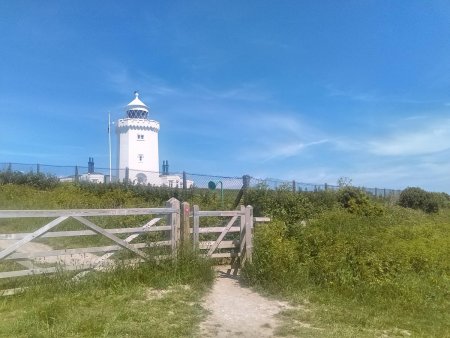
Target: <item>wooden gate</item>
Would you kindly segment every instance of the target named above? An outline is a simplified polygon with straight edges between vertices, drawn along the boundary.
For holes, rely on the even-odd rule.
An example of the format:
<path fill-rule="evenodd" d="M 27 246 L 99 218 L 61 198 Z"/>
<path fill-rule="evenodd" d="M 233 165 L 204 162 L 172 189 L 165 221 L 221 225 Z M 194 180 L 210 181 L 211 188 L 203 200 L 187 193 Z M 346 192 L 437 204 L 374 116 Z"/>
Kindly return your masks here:
<path fill-rule="evenodd" d="M 62 270 L 70 271 L 77 270 L 96 269 L 109 265 L 115 261 L 110 257 L 119 251 L 127 251 L 138 257 L 133 261 L 142 261 L 150 258 L 145 250 L 154 247 L 168 247 L 170 252 L 175 253 L 178 245 L 180 229 L 180 202 L 175 199 L 170 199 L 164 208 L 103 209 L 53 210 L 0 210 L 0 219 L 45 218 L 54 218 L 53 220 L 30 233 L 0 233 L 0 241 L 4 248 L 0 250 L 0 263 L 7 263 L 0 273 L 0 278 L 6 278 L 51 273 Z M 87 236 L 99 235 L 108 239 L 113 245 L 94 246 L 54 250 L 46 245 L 40 244 L 50 250 L 21 251 L 28 243 L 39 238 L 61 238 Z M 165 225 L 156 225 L 163 218 L 153 218 L 143 225 L 137 227 L 107 228 L 100 227 L 85 217 L 111 216 L 136 216 L 138 215 L 163 215 L 166 220 Z M 56 257 L 91 254 L 91 259 L 73 264 L 56 264 L 54 260 L 52 264 L 45 262 L 49 257 Z M 85 226 L 87 230 L 50 231 L 68 219 L 73 219 Z M 165 236 L 166 240 L 148 241 L 136 243 L 130 243 L 144 233 L 162 232 L 168 232 L 170 236 Z M 8 262 L 14 262 L 26 268 L 25 270 L 12 269 L 8 271 Z M 125 239 L 123 234 L 130 234 Z M 39 263 L 39 259 L 45 260 Z M 10 241 L 15 241 L 11 245 Z"/>
<path fill-rule="evenodd" d="M 247 261 L 251 261 L 252 249 L 253 211 L 252 206 L 241 206 L 239 210 L 227 211 L 201 211 L 199 207 L 195 205 L 192 210 L 193 228 L 191 229 L 194 247 L 207 257 L 216 258 L 231 258 L 234 262 L 237 258 L 237 263 L 241 266 Z M 208 225 L 208 222 L 201 222 L 201 218 L 207 218 L 221 218 L 219 222 L 220 226 L 215 225 L 213 226 Z"/>

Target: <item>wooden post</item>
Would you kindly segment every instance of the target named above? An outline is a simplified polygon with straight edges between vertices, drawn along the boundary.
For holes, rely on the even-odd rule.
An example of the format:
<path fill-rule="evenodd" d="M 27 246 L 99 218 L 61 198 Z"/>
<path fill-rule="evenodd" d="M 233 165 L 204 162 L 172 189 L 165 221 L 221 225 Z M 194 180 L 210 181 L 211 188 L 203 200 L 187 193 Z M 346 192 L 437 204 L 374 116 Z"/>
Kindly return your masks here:
<path fill-rule="evenodd" d="M 248 261 L 252 263 L 252 257 L 253 245 L 252 241 L 253 219 L 253 207 L 248 205 L 245 209 L 245 238 L 246 256 Z"/>
<path fill-rule="evenodd" d="M 181 205 L 181 238 L 182 244 L 183 246 L 187 246 L 189 242 L 190 234 L 190 223 L 189 219 L 190 215 L 190 206 L 188 202 L 183 202 Z"/>
<path fill-rule="evenodd" d="M 246 240 L 245 236 L 246 214 L 246 208 L 242 205 L 241 204 L 240 210 L 242 214 L 241 213 L 240 220 L 240 240 L 239 245 L 240 243 L 239 254 L 239 263 L 241 267 L 242 267 L 245 262 L 246 258 L 246 246 L 245 248 Z"/>
<path fill-rule="evenodd" d="M 168 215 L 168 225 L 171 226 L 171 240 L 172 254 L 175 256 L 177 253 L 180 235 L 179 236 L 180 226 L 180 216 L 179 218 L 180 203 L 177 199 L 173 198 L 170 198 L 166 203 L 166 207 L 175 209 L 178 211 L 173 212 Z"/>
<path fill-rule="evenodd" d="M 198 205 L 194 205 L 193 208 L 193 242 L 194 250 L 197 250 L 199 247 L 199 225 L 200 221 L 199 218 L 200 218 L 198 213 L 199 211 L 199 207 Z"/>

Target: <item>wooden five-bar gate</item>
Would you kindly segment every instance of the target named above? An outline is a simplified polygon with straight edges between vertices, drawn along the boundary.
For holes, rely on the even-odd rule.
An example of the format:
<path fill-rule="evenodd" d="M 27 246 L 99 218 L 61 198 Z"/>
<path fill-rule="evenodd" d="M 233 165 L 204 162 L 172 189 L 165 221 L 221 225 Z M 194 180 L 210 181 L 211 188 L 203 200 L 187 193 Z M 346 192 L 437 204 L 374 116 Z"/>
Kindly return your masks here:
<path fill-rule="evenodd" d="M 238 210 L 224 211 L 204 211 L 195 205 L 191 208 L 189 204 L 172 198 L 166 204 L 165 208 L 97 209 L 56 210 L 0 210 L 0 279 L 51 273 L 63 270 L 82 270 L 84 274 L 94 269 L 99 270 L 112 266 L 118 262 L 134 263 L 154 259 L 163 259 L 170 256 L 175 257 L 182 246 L 192 247 L 202 255 L 214 258 L 230 259 L 238 267 L 246 261 L 251 261 L 252 249 L 252 233 L 254 221 L 267 221 L 267 219 L 253 217 L 253 210 L 251 206 L 241 206 Z M 41 219 L 52 218 L 50 222 L 31 232 L 19 232 L 3 233 L 2 227 L 6 224 L 5 219 L 15 220 L 24 218 Z M 81 247 L 62 248 L 59 244 L 56 249 L 44 242 L 51 238 L 54 244 L 56 239 L 65 239 L 64 244 L 70 243 L 70 238 L 76 238 L 80 244 L 80 237 L 95 235 L 107 240 L 109 245 L 86 245 L 94 242 L 84 241 Z M 142 218 L 148 217 L 143 224 L 131 227 L 109 227 L 116 224 L 108 222 L 107 228 L 95 224 L 99 218 L 107 217 L 113 221 L 116 216 L 131 216 L 142 222 Z M 61 230 L 57 231 L 57 227 L 66 224 L 69 220 L 83 226 L 84 230 Z M 119 252 L 127 254 L 119 257 Z"/>

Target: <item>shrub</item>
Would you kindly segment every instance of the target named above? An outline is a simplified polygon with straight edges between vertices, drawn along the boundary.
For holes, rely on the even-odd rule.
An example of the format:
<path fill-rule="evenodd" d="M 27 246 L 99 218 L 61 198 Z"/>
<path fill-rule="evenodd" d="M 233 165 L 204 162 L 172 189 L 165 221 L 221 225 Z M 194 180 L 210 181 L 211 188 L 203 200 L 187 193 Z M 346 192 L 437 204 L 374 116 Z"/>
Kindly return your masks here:
<path fill-rule="evenodd" d="M 270 223 L 258 226 L 255 230 L 254 239 L 253 264 L 246 264 L 242 272 L 243 279 L 252 284 L 265 286 L 273 291 L 279 290 L 289 285 L 295 284 L 299 283 L 300 270 L 298 268 L 299 259 L 298 248 L 299 243 L 291 236 L 288 227 L 282 222 L 275 221 Z"/>
<path fill-rule="evenodd" d="M 364 191 L 355 187 L 346 186 L 339 189 L 337 193 L 337 199 L 341 207 L 348 211 L 348 212 L 360 215 L 369 216 L 381 215 L 383 212 L 383 208 L 369 197 Z"/>
<path fill-rule="evenodd" d="M 0 185 L 11 184 L 26 185 L 41 189 L 48 189 L 56 187 L 59 183 L 58 177 L 48 174 L 38 173 L 28 172 L 30 173 L 25 173 L 17 171 L 13 171 L 8 169 L 0 172 Z"/>
<path fill-rule="evenodd" d="M 439 211 L 439 205 L 438 200 L 434 194 L 417 187 L 408 187 L 401 192 L 399 199 L 399 205 L 406 208 L 410 208 L 414 209 L 421 210 L 427 213 L 431 213 Z"/>
<path fill-rule="evenodd" d="M 248 190 L 244 196 L 244 204 L 253 206 L 255 215 L 265 216 L 269 216 L 276 220 L 283 221 L 287 224 L 293 224 L 302 220 L 308 219 L 313 213 L 313 206 L 303 193 L 295 193 L 283 187 L 275 190 L 270 190 L 265 186 L 259 186 L 258 188 Z"/>

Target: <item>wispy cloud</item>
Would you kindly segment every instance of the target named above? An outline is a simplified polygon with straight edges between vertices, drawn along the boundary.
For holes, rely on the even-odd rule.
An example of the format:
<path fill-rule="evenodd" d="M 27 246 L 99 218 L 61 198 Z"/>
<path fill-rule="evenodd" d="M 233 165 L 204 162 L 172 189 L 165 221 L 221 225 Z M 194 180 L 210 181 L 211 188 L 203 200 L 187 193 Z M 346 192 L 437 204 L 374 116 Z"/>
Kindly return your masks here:
<path fill-rule="evenodd" d="M 441 104 L 448 105 L 441 100 L 433 100 L 428 99 L 412 98 L 405 95 L 390 95 L 381 93 L 376 90 L 365 91 L 357 88 L 341 88 L 332 84 L 326 84 L 324 86 L 329 96 L 334 97 L 339 97 L 346 98 L 353 101 L 370 102 L 398 103 L 409 104 Z"/>
<path fill-rule="evenodd" d="M 194 82 L 190 83 L 174 84 L 155 75 L 142 72 L 133 73 L 126 67 L 117 63 L 110 63 L 105 68 L 104 72 L 106 80 L 114 90 L 122 94 L 130 94 L 130 90 L 137 90 L 148 95 L 152 98 L 159 97 L 163 97 L 173 99 L 192 99 L 209 101 L 214 100 L 242 101 L 259 102 L 270 100 L 271 96 L 267 90 L 259 84 L 255 82 L 241 83 L 237 85 L 229 87 L 213 88 Z"/>
<path fill-rule="evenodd" d="M 307 148 L 327 143 L 329 142 L 328 138 L 316 141 L 308 142 L 298 142 L 277 144 L 268 149 L 264 154 L 264 160 L 267 161 L 272 160 L 276 158 L 287 158 L 292 157 L 297 155 Z"/>
<path fill-rule="evenodd" d="M 399 132 L 395 131 L 395 134 L 383 137 L 379 139 L 368 142 L 369 151 L 374 154 L 388 156 L 406 156 L 430 154 L 443 151 L 450 149 L 450 119 L 446 119 L 441 121 L 435 121 L 428 125 L 421 125 L 407 131 Z"/>
<path fill-rule="evenodd" d="M 328 84 L 324 86 L 328 92 L 328 96 L 343 97 L 357 101 L 364 101 L 369 102 L 376 101 L 380 100 L 380 96 L 374 92 L 365 92 L 352 89 L 347 89 L 339 88 L 334 85 L 330 84 Z"/>

